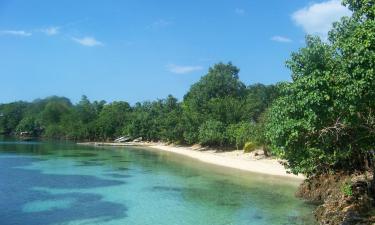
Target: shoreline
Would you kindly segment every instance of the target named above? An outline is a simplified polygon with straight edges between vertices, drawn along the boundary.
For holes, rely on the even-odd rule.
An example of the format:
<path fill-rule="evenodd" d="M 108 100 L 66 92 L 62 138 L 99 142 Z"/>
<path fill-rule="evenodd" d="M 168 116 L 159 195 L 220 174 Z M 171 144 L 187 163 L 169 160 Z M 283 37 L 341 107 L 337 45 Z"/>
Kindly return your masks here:
<path fill-rule="evenodd" d="M 103 142 L 85 142 L 76 144 L 81 145 L 98 146 L 121 147 L 145 147 L 160 151 L 174 153 L 198 160 L 202 162 L 219 166 L 255 173 L 268 175 L 282 177 L 290 179 L 297 179 L 302 181 L 306 178 L 302 175 L 287 174 L 285 167 L 281 165 L 277 159 L 270 158 L 258 159 L 252 158 L 250 153 L 245 153 L 241 150 L 225 151 L 218 151 L 211 149 L 202 151 L 193 147 L 177 146 L 168 145 L 163 143 L 130 142 L 125 143 Z"/>

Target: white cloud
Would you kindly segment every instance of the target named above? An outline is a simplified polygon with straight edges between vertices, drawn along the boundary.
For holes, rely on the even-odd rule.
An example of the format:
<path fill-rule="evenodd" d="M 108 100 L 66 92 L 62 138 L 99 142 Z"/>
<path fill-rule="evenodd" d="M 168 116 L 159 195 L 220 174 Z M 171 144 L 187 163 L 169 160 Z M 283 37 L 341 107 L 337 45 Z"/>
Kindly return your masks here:
<path fill-rule="evenodd" d="M 172 24 L 172 22 L 167 20 L 161 19 L 155 21 L 148 27 L 151 29 L 159 29 L 164 28 Z"/>
<path fill-rule="evenodd" d="M 241 15 L 241 16 L 246 14 L 246 11 L 245 10 L 240 8 L 236 8 L 235 11 L 236 14 Z"/>
<path fill-rule="evenodd" d="M 59 33 L 59 29 L 61 28 L 58 27 L 47 27 L 49 28 L 41 29 L 41 33 L 42 32 L 49 36 L 57 35 Z"/>
<path fill-rule="evenodd" d="M 274 36 L 270 39 L 273 41 L 284 43 L 291 43 L 292 41 L 291 39 L 286 37 L 280 36 Z"/>
<path fill-rule="evenodd" d="M 179 74 L 185 74 L 201 70 L 204 68 L 201 66 L 184 66 L 172 64 L 169 64 L 166 66 L 168 71 L 172 73 Z"/>
<path fill-rule="evenodd" d="M 90 47 L 99 46 L 103 45 L 103 43 L 99 41 L 92 37 L 88 37 L 78 38 L 72 37 L 72 40 L 84 46 Z"/>
<path fill-rule="evenodd" d="M 331 28 L 334 21 L 339 21 L 341 17 L 346 16 L 351 16 L 351 11 L 342 5 L 340 0 L 329 0 L 329 1 L 318 3 L 313 4 L 307 7 L 301 9 L 297 11 L 292 14 L 292 18 L 295 23 L 303 28 L 306 33 L 311 34 L 315 34 L 320 36 L 326 38 L 328 32 Z"/>
<path fill-rule="evenodd" d="M 0 35 L 9 35 L 18 36 L 25 37 L 30 36 L 33 34 L 28 32 L 27 32 L 23 30 L 2 30 L 1 32 L 0 30 Z"/>

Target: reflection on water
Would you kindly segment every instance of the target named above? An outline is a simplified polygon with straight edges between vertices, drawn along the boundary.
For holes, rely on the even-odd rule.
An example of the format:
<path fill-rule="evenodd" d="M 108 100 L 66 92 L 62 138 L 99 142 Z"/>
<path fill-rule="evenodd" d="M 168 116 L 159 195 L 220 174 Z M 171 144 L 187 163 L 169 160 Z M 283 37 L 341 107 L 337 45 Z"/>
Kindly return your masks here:
<path fill-rule="evenodd" d="M 262 175 L 258 175 L 207 165 L 179 156 L 168 153 L 151 151 L 137 148 L 96 148 L 65 143 L 43 142 L 28 143 L 7 141 L 0 144 L 0 224 L 5 225 L 89 224 L 112 225 L 128 224 L 135 225 L 172 224 L 176 225 L 225 224 L 241 225 L 284 224 L 314 224 L 311 213 L 312 208 L 294 197 L 298 182 Z"/>

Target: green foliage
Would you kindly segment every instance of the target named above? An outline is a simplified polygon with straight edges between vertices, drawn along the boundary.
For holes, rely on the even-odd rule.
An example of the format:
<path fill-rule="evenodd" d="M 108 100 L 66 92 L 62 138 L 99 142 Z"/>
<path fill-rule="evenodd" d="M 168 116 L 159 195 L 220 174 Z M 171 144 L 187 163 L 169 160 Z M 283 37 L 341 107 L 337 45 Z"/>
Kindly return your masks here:
<path fill-rule="evenodd" d="M 257 145 L 253 142 L 246 142 L 243 148 L 244 152 L 247 153 L 254 151 L 257 147 Z"/>
<path fill-rule="evenodd" d="M 60 125 L 52 124 L 45 128 L 45 130 L 43 134 L 44 137 L 55 139 L 60 139 L 62 138 L 64 134 L 64 130 L 63 129 Z"/>
<path fill-rule="evenodd" d="M 222 146 L 224 142 L 225 138 L 225 132 L 224 125 L 222 122 L 214 120 L 208 120 L 200 126 L 199 131 L 199 142 L 203 145 L 211 145 Z"/>
<path fill-rule="evenodd" d="M 193 84 L 189 92 L 185 95 L 184 100 L 187 101 L 195 107 L 201 107 L 207 102 L 211 99 L 215 98 L 234 97 L 239 97 L 244 95 L 245 91 L 245 86 L 239 79 L 238 72 L 239 74 L 239 69 L 230 63 L 226 64 L 222 63 L 218 63 L 209 69 L 208 73 L 200 79 L 197 83 Z"/>
<path fill-rule="evenodd" d="M 273 100 L 277 98 L 279 94 L 278 88 L 276 85 L 272 85 L 254 84 L 255 85 L 248 86 L 246 90 L 247 93 L 246 96 L 244 104 L 244 109 L 246 117 L 251 119 L 251 121 L 256 122 L 258 122 L 262 114 L 270 105 L 273 101 Z"/>
<path fill-rule="evenodd" d="M 343 183 L 343 185 L 341 187 L 341 192 L 346 196 L 352 196 L 353 194 L 352 186 L 351 182 L 345 182 L 347 183 Z"/>
<path fill-rule="evenodd" d="M 123 130 L 123 128 L 126 124 L 130 123 L 131 117 L 131 109 L 130 105 L 126 102 L 114 102 L 103 106 L 102 110 L 101 110 L 95 123 L 95 129 L 99 139 L 107 140 L 108 139 L 112 139 L 121 135 Z"/>
<path fill-rule="evenodd" d="M 253 141 L 258 143 L 258 136 L 256 132 L 262 123 L 261 115 L 277 95 L 277 86 L 256 84 L 246 87 L 238 78 L 239 69 L 231 64 L 218 63 L 209 69 L 208 73 L 201 78 L 197 83 L 193 84 L 181 103 L 171 95 L 164 99 L 139 103 L 131 106 L 126 102 L 113 102 L 108 104 L 104 101 L 91 101 L 84 95 L 77 104 L 73 105 L 68 98 L 54 96 L 43 99 L 38 99 L 30 103 L 20 102 L 0 105 L 0 131 L 8 134 L 25 131 L 35 136 L 76 140 L 100 140 L 109 141 L 123 135 L 133 138 L 141 137 L 148 141 L 160 141 L 191 144 L 200 143 L 206 145 L 242 148 L 247 141 Z"/>
<path fill-rule="evenodd" d="M 80 102 L 76 105 L 74 114 L 76 115 L 78 120 L 82 121 L 84 123 L 88 123 L 91 121 L 95 120 L 104 106 L 105 105 L 105 101 L 99 101 L 101 102 L 94 101 L 92 104 L 87 97 L 88 96 L 83 95 Z"/>
<path fill-rule="evenodd" d="M 365 18 L 367 20 L 374 20 L 375 16 L 375 5 L 373 0 L 343 0 L 344 5 L 348 6 L 350 10 L 352 10 L 354 13 L 354 18 L 357 19 Z"/>
<path fill-rule="evenodd" d="M 375 81 L 375 23 L 369 12 L 374 9 L 373 1 L 353 1 L 346 1 L 354 12 L 352 18 L 344 18 L 339 22 L 335 24 L 333 29 L 329 34 L 329 43 L 322 42 L 318 37 L 307 36 L 306 47 L 293 54 L 287 64 L 292 72 L 292 82 L 280 85 L 281 95 L 273 105 L 268 114 L 266 129 L 267 142 L 271 143 L 273 152 L 284 158 L 288 161 L 287 165 L 293 173 L 303 173 L 309 176 L 315 174 L 335 170 L 364 170 L 367 160 L 372 157 L 371 152 L 375 143 Z"/>
<path fill-rule="evenodd" d="M 125 123 L 122 130 L 124 135 L 128 135 L 134 138 L 141 137 L 146 140 L 155 141 L 160 140 L 170 142 L 183 142 L 183 129 L 181 125 L 181 120 L 182 110 L 181 105 L 174 96 L 169 95 L 166 99 L 163 99 L 151 102 L 138 103 L 132 108 L 132 112 L 129 116 L 129 120 Z"/>
<path fill-rule="evenodd" d="M 39 136 L 43 130 L 41 123 L 33 116 L 25 116 L 19 123 L 16 128 L 16 132 L 19 134 L 22 132 L 27 132 L 29 135 L 34 136 Z"/>
<path fill-rule="evenodd" d="M 52 101 L 48 103 L 47 103 L 42 112 L 41 113 L 41 119 L 43 124 L 56 124 L 60 122 L 63 115 L 67 114 L 69 112 L 70 106 L 63 102 Z"/>
<path fill-rule="evenodd" d="M 237 124 L 231 124 L 227 129 L 227 138 L 229 138 L 229 143 L 232 145 L 236 146 L 237 149 L 242 149 L 247 141 L 255 141 L 256 137 L 256 127 L 254 123 L 252 123 L 243 121 Z"/>
<path fill-rule="evenodd" d="M 24 102 L 14 102 L 12 103 L 0 105 L 0 133 L 3 134 L 7 134 L 7 135 L 11 134 L 15 131 L 18 124 L 22 119 L 28 106 L 28 103 Z"/>
<path fill-rule="evenodd" d="M 199 141 L 198 130 L 202 123 L 211 119 L 219 121 L 226 125 L 230 123 L 238 123 L 242 116 L 241 111 L 241 102 L 238 100 L 245 95 L 246 86 L 238 79 L 239 69 L 230 63 L 227 64 L 219 63 L 209 69 L 208 73 L 200 79 L 197 83 L 193 84 L 188 92 L 184 97 L 183 106 L 183 120 L 185 129 L 183 135 L 186 141 L 191 144 Z"/>
<path fill-rule="evenodd" d="M 166 99 L 162 101 L 163 109 L 163 113 L 160 119 L 161 123 L 160 139 L 164 141 L 173 142 L 183 143 L 184 142 L 183 133 L 184 128 L 182 125 L 181 119 L 182 113 L 182 109 L 181 104 L 177 102 L 179 101 L 177 99 L 170 95 Z"/>

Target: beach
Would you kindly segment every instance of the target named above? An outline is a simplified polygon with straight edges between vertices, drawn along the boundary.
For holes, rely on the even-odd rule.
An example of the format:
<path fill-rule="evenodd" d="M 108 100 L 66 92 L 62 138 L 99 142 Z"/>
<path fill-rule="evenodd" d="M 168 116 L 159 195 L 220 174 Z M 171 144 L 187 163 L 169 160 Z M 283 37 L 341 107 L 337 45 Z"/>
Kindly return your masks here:
<path fill-rule="evenodd" d="M 210 149 L 204 149 L 193 147 L 168 145 L 164 143 L 142 142 L 129 142 L 125 143 L 103 142 L 83 142 L 85 143 L 77 143 L 81 145 L 106 146 L 118 147 L 125 146 L 131 146 L 148 148 L 152 150 L 156 150 L 173 153 L 181 155 L 198 160 L 202 162 L 216 165 L 250 172 L 257 173 L 302 180 L 306 178 L 302 175 L 296 175 L 288 173 L 284 166 L 280 164 L 280 160 L 273 158 L 262 158 L 258 159 L 250 153 L 245 153 L 241 150 L 221 151 Z"/>

